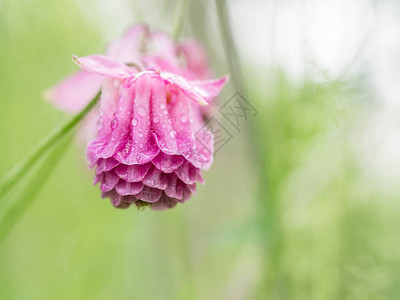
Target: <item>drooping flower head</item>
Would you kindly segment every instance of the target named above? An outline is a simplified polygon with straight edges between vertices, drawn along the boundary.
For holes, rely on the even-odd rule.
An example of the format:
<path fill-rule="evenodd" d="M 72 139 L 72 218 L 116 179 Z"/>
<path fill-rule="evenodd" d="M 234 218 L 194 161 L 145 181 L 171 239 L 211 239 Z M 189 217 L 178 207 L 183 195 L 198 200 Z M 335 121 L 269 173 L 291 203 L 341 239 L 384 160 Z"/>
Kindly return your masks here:
<path fill-rule="evenodd" d="M 218 95 L 227 78 L 212 80 L 196 80 L 205 77 L 206 68 L 199 68 L 199 64 L 194 57 L 187 56 L 186 65 L 182 65 L 177 55 L 180 50 L 164 33 L 149 33 L 146 27 L 134 27 L 126 33 L 122 39 L 114 41 L 107 50 L 108 56 L 95 55 L 79 58 L 74 56 L 74 61 L 84 70 L 72 79 L 78 81 L 80 86 L 84 86 L 85 79 L 79 80 L 79 76 L 88 77 L 88 82 L 93 78 L 99 78 L 102 91 L 99 111 L 97 137 L 88 144 L 87 155 L 91 166 L 96 168 L 95 183 L 99 182 L 103 197 L 109 197 L 115 207 L 125 208 L 134 203 L 138 206 L 149 205 L 155 209 L 170 208 L 190 198 L 191 194 L 196 192 L 196 181 L 203 182 L 202 171 L 210 168 L 213 157 L 213 138 L 212 133 L 202 129 L 204 122 L 201 106 L 207 105 Z M 149 47 L 149 39 L 153 49 L 145 51 L 144 48 Z"/>

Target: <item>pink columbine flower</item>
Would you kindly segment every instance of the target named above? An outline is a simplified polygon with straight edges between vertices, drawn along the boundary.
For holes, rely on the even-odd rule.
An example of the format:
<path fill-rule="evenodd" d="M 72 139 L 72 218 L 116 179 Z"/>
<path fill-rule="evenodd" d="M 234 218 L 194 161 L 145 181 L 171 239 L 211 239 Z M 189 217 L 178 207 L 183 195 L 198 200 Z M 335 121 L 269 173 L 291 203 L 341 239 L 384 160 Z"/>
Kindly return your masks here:
<path fill-rule="evenodd" d="M 145 203 L 156 209 L 170 208 L 190 198 L 191 194 L 196 192 L 196 181 L 203 182 L 202 171 L 209 168 L 213 159 L 213 133 L 201 129 L 204 124 L 202 117 L 194 107 L 198 105 L 205 105 L 217 95 L 226 82 L 226 78 L 211 80 L 189 81 L 178 75 L 165 72 L 146 71 L 137 73 L 127 66 L 103 56 L 95 55 L 74 59 L 83 70 L 105 76 L 101 100 L 101 119 L 98 131 L 98 137 L 88 145 L 87 155 L 92 166 L 96 167 L 95 183 L 99 182 L 103 197 L 109 197 L 114 206 L 123 208 L 135 203 L 139 206 Z"/>
<path fill-rule="evenodd" d="M 202 129 L 206 112 L 205 108 L 219 93 L 228 78 L 205 80 L 211 73 L 204 50 L 199 43 L 191 40 L 177 45 L 163 32 L 150 32 L 145 24 L 130 28 L 120 39 L 112 42 L 107 49 L 106 56 L 94 55 L 80 58 L 73 56 L 74 60 L 82 69 L 53 88 L 47 95 L 58 107 L 70 112 L 76 112 L 83 108 L 101 87 L 100 114 L 92 113 L 91 119 L 98 123 L 97 137 L 88 144 L 87 154 L 91 167 L 96 167 L 95 183 L 99 182 L 103 197 L 109 197 L 114 207 L 125 208 L 134 202 L 138 207 L 148 203 L 154 209 L 170 208 L 190 198 L 191 194 L 196 192 L 196 181 L 203 182 L 202 171 L 210 167 L 213 157 L 213 137 L 211 132 Z"/>

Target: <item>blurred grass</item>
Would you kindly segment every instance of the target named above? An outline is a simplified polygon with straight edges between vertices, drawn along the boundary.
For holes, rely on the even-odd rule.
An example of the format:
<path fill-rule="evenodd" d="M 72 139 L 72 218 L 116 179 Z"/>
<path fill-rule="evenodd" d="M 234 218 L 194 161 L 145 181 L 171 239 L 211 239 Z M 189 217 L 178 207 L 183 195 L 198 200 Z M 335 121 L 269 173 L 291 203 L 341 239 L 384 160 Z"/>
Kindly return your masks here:
<path fill-rule="evenodd" d="M 400 262 L 399 215 L 398 192 L 386 193 L 366 176 L 352 144 L 366 118 L 372 115 L 376 103 L 365 82 L 359 79 L 331 80 L 319 85 L 306 75 L 302 84 L 292 84 L 282 70 L 263 69 L 261 74 L 246 65 L 247 92 L 245 96 L 258 110 L 254 132 L 248 125 L 217 156 L 212 170 L 206 174 L 206 185 L 198 187 L 198 195 L 189 202 L 170 211 L 158 212 L 114 209 L 108 201 L 100 199 L 99 188 L 91 186 L 93 173 L 86 166 L 83 146 L 77 143 L 71 147 L 29 210 L 0 248 L 0 299 L 339 299 L 395 299 L 399 294 Z M 4 174 L 52 128 L 68 117 L 41 99 L 42 91 L 77 68 L 70 61 L 71 54 L 83 55 L 102 52 L 105 42 L 95 25 L 82 14 L 84 5 L 77 1 L 45 1 L 3 0 L 0 10 L 0 135 L 2 140 L 0 174 Z M 194 18 L 191 30 L 212 46 L 213 61 L 224 60 L 219 41 L 215 42 L 204 29 L 206 21 Z M 226 73 L 226 61 L 217 65 L 218 75 Z M 220 100 L 229 99 L 234 91 L 226 89 Z M 194 16 L 199 5 L 196 1 L 190 14 Z M 252 149 L 261 142 L 263 149 Z M 163 27 L 162 19 L 154 26 Z"/>

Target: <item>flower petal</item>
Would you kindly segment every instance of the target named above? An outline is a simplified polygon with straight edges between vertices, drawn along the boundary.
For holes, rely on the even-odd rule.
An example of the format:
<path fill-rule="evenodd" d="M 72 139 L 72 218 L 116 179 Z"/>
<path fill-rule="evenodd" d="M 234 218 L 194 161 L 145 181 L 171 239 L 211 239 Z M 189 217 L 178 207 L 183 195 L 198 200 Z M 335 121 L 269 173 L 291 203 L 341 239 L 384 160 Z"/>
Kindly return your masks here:
<path fill-rule="evenodd" d="M 80 71 L 73 74 L 65 79 L 49 90 L 45 92 L 45 98 L 52 102 L 57 107 L 60 109 L 70 113 L 76 113 L 83 109 L 94 97 L 99 91 L 101 87 L 101 77 L 96 74 L 84 71 Z"/>
<path fill-rule="evenodd" d="M 114 59 L 116 59 L 121 62 L 126 63 L 133 62 L 139 59 L 141 54 L 141 51 L 145 42 L 146 37 L 148 36 L 149 32 L 148 26 L 144 24 L 140 24 L 131 27 L 119 38 L 110 43 L 106 51 L 106 54 Z"/>
<path fill-rule="evenodd" d="M 109 171 L 111 172 L 106 172 L 102 174 L 101 182 L 100 184 L 100 188 L 102 192 L 108 192 L 112 190 L 118 182 L 119 178 L 115 172 L 113 171 Z"/>
<path fill-rule="evenodd" d="M 229 78 L 230 77 L 227 76 L 223 77 L 211 80 L 206 80 L 190 81 L 190 83 L 201 97 L 208 103 L 210 103 L 221 91 L 226 82 L 227 82 Z"/>
<path fill-rule="evenodd" d="M 78 58 L 76 55 L 72 56 L 74 62 L 84 70 L 88 72 L 93 72 L 105 76 L 122 79 L 129 77 L 133 73 L 131 69 L 125 65 L 114 60 L 108 57 L 101 55 L 92 55 Z"/>
<path fill-rule="evenodd" d="M 145 186 L 141 192 L 135 195 L 136 198 L 143 201 L 148 202 L 156 202 L 160 197 L 162 193 L 162 191 L 158 189 Z"/>
<path fill-rule="evenodd" d="M 210 68 L 206 52 L 202 45 L 198 41 L 194 40 L 188 40 L 181 43 L 179 47 L 179 51 L 182 52 L 186 61 L 187 68 L 198 78 L 204 79 L 211 77 L 211 68 Z"/>
<path fill-rule="evenodd" d="M 144 184 L 141 182 L 127 182 L 121 179 L 120 179 L 116 185 L 115 188 L 118 194 L 122 196 L 133 195 L 137 194 L 137 193 L 141 192 L 144 187 Z"/>
<path fill-rule="evenodd" d="M 160 152 L 152 161 L 153 165 L 155 166 L 160 170 L 165 173 L 171 173 L 177 168 L 181 165 L 182 165 L 185 160 L 183 156 L 177 155 L 168 155 L 162 152 Z"/>
<path fill-rule="evenodd" d="M 135 165 L 125 165 L 121 164 L 116 167 L 115 170 L 116 174 L 122 179 L 129 182 L 137 182 L 142 181 L 145 176 L 152 165 L 151 163 L 146 163 L 148 164 L 140 165 L 141 164 Z"/>

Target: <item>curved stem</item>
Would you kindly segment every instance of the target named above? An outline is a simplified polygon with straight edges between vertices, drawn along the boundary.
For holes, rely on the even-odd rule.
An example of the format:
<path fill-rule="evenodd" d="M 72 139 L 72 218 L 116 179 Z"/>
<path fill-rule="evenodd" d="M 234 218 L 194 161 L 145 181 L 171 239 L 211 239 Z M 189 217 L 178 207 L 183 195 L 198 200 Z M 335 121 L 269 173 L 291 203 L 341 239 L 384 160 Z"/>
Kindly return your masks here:
<path fill-rule="evenodd" d="M 175 18 L 174 17 L 175 22 L 172 37 L 173 35 L 174 40 L 177 40 L 181 33 L 184 19 L 185 12 L 188 5 L 188 0 L 180 0 L 180 2 L 176 9 Z"/>
<path fill-rule="evenodd" d="M 10 189 L 16 184 L 18 180 L 22 178 L 32 166 L 34 166 L 41 156 L 43 155 L 50 149 L 78 124 L 96 104 L 100 96 L 100 91 L 81 112 L 76 115 L 70 120 L 63 125 L 56 128 L 44 139 L 38 144 L 33 152 L 27 156 L 16 165 L 1 179 L 0 184 L 0 199 L 4 196 L 6 192 Z"/>

